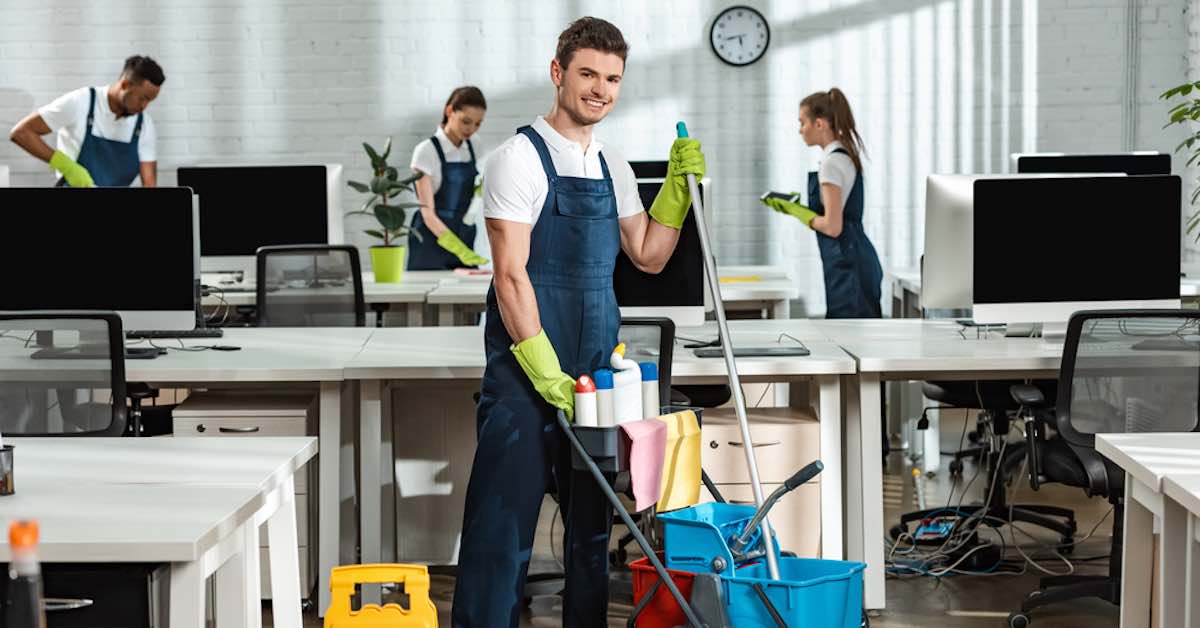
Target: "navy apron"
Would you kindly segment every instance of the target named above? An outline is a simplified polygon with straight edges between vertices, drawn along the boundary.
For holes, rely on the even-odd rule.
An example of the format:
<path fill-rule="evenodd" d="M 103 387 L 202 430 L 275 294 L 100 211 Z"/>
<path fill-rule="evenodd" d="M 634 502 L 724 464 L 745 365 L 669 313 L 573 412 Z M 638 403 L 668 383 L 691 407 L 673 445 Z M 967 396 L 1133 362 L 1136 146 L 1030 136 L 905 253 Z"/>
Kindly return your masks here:
<path fill-rule="evenodd" d="M 556 486 L 563 515 L 566 582 L 563 604 L 564 628 L 605 628 L 608 599 L 608 547 L 613 510 L 589 473 L 571 470 L 570 447 L 555 420 L 556 412 L 534 389 L 510 350 L 513 343 L 503 324 L 493 286 L 488 292 L 485 337 L 486 364 L 477 414 L 477 447 L 467 492 L 452 623 L 455 628 L 517 626 L 540 507 L 548 485 Z M 543 140 L 530 126 L 519 129 L 535 146 L 548 180 L 548 195 L 532 232 L 527 270 L 536 295 L 541 324 L 556 351 L 563 371 L 574 378 L 604 366 L 616 344 L 620 317 L 611 282 L 620 241 L 616 199 L 608 167 L 601 154 L 602 180 L 558 176 Z"/>
<path fill-rule="evenodd" d="M 823 267 L 827 312 L 826 319 L 865 318 L 881 318 L 881 285 L 883 277 L 882 267 L 875 249 L 865 233 L 863 225 L 864 186 L 862 173 L 858 172 L 854 186 L 844 201 L 842 234 L 835 239 L 815 230 Z M 824 216 L 818 173 L 811 171 L 808 175 L 808 189 L 810 209 Z M 848 154 L 842 147 L 833 152 Z"/>
<path fill-rule="evenodd" d="M 97 187 L 127 187 L 140 175 L 140 160 L 138 154 L 138 143 L 143 122 L 143 114 L 139 112 L 130 142 L 123 142 L 94 136 L 92 132 L 97 94 L 94 87 L 89 89 L 90 101 L 85 131 L 79 154 L 76 161 L 87 170 Z M 59 179 L 56 186 L 69 187 L 64 177 Z"/>
<path fill-rule="evenodd" d="M 476 231 L 475 225 L 466 225 L 463 221 L 474 195 L 475 180 L 477 173 L 475 154 L 470 140 L 465 140 L 471 156 L 470 162 L 447 162 L 438 138 L 434 136 L 430 138 L 439 159 L 442 175 L 441 185 L 433 198 L 435 211 L 446 227 L 452 231 L 469 247 L 473 247 Z M 437 238 L 425 224 L 422 214 L 418 211 L 413 217 L 411 231 L 408 238 L 408 270 L 450 270 L 464 266 L 457 256 L 447 251 L 437 244 Z"/>

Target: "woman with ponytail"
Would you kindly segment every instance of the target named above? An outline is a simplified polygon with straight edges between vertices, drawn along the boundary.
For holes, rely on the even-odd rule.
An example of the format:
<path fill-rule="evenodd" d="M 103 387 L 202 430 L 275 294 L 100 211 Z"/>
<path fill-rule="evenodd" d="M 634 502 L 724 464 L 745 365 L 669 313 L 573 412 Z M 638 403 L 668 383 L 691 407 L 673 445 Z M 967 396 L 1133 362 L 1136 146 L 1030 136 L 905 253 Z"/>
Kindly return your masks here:
<path fill-rule="evenodd" d="M 808 207 L 769 197 L 763 201 L 777 211 L 797 217 L 815 232 L 823 265 L 827 311 L 826 318 L 881 318 L 882 269 L 878 256 L 863 228 L 864 185 L 862 170 L 863 145 L 849 104 L 843 92 L 835 87 L 826 92 L 817 92 L 802 99 L 799 113 L 800 133 L 807 146 L 820 146 L 824 154 L 818 171 L 808 173 Z"/>

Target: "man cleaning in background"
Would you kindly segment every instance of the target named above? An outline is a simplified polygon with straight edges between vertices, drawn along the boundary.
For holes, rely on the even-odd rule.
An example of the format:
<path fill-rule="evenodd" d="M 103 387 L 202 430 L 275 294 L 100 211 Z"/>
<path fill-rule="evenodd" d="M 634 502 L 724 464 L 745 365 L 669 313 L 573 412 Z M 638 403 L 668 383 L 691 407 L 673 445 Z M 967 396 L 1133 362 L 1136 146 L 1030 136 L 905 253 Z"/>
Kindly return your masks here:
<path fill-rule="evenodd" d="M 630 163 L 592 137 L 594 127 L 613 109 L 619 95 L 628 47 L 621 32 L 609 22 L 585 16 L 561 33 L 549 71 L 557 95 L 550 112 L 522 128 L 489 157 L 484 180 L 484 212 L 494 265 L 494 280 L 488 295 L 485 337 L 486 364 L 477 414 L 477 447 L 467 494 L 452 621 L 455 628 L 517 626 L 540 506 L 552 477 L 563 512 L 566 583 L 563 605 L 564 627 L 607 627 L 609 538 L 613 510 L 588 473 L 572 471 L 570 448 L 555 421 L 558 409 L 572 417 L 574 378 L 604 365 L 617 342 L 620 316 L 611 283 L 618 250 L 623 250 L 643 272 L 658 273 L 671 257 L 691 201 L 685 175 L 704 176 L 705 162 L 697 140 L 677 139 L 671 147 L 667 176 L 649 212 L 644 212 Z M 664 132 L 673 130 L 673 121 L 663 121 Z"/>
<path fill-rule="evenodd" d="M 157 185 L 156 142 L 154 125 L 145 110 L 158 95 L 165 78 L 162 68 L 148 56 L 132 56 L 127 59 L 117 81 L 107 86 L 81 88 L 63 95 L 22 119 L 10 132 L 10 139 L 31 155 L 49 164 L 59 174 L 57 184 L 73 187 L 113 186 L 120 187 L 129 186 L 140 176 L 142 187 L 153 187 Z M 57 149 L 52 149 L 41 137 L 52 132 L 57 134 Z"/>

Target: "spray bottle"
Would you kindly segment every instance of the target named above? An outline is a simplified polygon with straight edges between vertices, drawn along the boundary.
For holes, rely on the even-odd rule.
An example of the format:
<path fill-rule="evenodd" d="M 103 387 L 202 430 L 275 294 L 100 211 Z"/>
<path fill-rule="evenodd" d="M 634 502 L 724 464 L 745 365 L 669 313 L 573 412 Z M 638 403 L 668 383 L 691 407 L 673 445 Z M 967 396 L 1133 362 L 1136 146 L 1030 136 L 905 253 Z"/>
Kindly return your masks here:
<path fill-rule="evenodd" d="M 574 419 L 575 425 L 585 427 L 598 427 L 597 402 L 597 393 L 595 384 L 592 378 L 585 373 L 577 381 L 575 387 L 575 404 Z"/>
<path fill-rule="evenodd" d="M 46 620 L 43 608 L 42 584 L 37 556 L 38 528 L 36 521 L 30 520 L 19 520 L 11 523 L 9 530 L 9 540 L 11 552 L 11 560 L 9 564 L 7 589 L 9 598 L 4 611 L 7 626 L 25 628 L 45 628 Z"/>
<path fill-rule="evenodd" d="M 616 424 L 640 420 L 644 419 L 643 410 L 641 379 L 641 370 L 637 362 L 625 357 L 625 344 L 620 342 L 614 350 L 610 359 L 610 364 L 614 372 L 613 400 L 614 416 Z"/>

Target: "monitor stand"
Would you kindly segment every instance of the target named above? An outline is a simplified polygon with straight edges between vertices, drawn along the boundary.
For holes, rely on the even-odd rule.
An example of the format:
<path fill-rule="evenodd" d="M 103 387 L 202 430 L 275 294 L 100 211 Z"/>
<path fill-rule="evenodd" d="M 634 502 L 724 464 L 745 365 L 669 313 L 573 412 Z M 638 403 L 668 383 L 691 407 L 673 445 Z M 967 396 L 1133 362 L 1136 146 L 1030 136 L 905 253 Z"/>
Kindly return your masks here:
<path fill-rule="evenodd" d="M 1066 338 L 1068 323 L 1064 322 L 1047 322 L 1042 324 L 1042 337 L 1045 343 L 1053 345 L 1063 345 Z"/>

